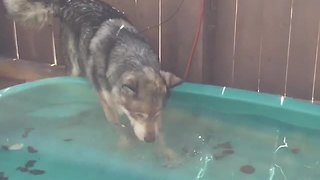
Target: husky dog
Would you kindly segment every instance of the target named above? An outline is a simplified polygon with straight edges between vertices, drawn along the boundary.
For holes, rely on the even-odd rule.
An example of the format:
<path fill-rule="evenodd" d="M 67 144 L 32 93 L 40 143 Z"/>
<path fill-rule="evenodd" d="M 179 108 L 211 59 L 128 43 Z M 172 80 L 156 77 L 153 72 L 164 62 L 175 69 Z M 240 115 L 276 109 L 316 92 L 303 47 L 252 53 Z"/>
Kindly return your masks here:
<path fill-rule="evenodd" d="M 123 131 L 119 119 L 121 114 L 125 114 L 128 118 L 136 136 L 140 140 L 146 142 L 154 142 L 158 136 L 161 145 L 165 144 L 161 132 L 161 126 L 162 120 L 161 116 L 170 88 L 182 82 L 182 80 L 171 73 L 160 70 L 160 66 L 158 57 L 147 42 L 122 12 L 105 3 L 98 0 L 3 0 L 8 13 L 14 20 L 19 21 L 26 25 L 36 26 L 41 27 L 54 17 L 59 18 L 61 24 L 62 46 L 66 53 L 71 75 L 76 76 L 84 76 L 88 78 L 96 89 L 99 95 L 106 117 L 118 127 L 120 131 Z M 122 132 L 121 139 L 126 139 Z"/>

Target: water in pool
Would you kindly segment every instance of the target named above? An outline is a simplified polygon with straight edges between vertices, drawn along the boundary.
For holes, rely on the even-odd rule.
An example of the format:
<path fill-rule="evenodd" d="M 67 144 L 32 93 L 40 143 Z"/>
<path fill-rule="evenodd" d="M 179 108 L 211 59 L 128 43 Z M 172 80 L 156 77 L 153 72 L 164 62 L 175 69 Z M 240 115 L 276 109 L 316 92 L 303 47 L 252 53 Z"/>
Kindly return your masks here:
<path fill-rule="evenodd" d="M 169 146 L 177 152 L 182 163 L 175 168 L 169 168 L 162 166 L 162 160 L 157 156 L 153 145 L 141 143 L 133 139 L 128 149 L 120 150 L 117 145 L 118 140 L 116 131 L 111 124 L 104 120 L 103 113 L 94 95 L 83 99 L 83 95 L 91 91 L 74 91 L 68 88 L 59 90 L 53 87 L 48 87 L 40 92 L 28 91 L 14 95 L 3 97 L 0 103 L 0 157 L 0 180 L 29 180 L 33 179 L 50 180 L 67 180 L 71 179 L 84 180 L 113 179 L 141 179 L 160 180 L 168 179 L 213 180 L 317 180 L 320 176 L 320 131 L 304 129 L 281 123 L 267 117 L 249 114 L 216 112 L 214 107 L 201 108 L 195 103 L 191 105 L 178 100 L 170 100 L 165 112 L 165 133 Z M 16 150 L 8 150 L 9 145 L 23 144 L 23 148 L 18 146 Z"/>

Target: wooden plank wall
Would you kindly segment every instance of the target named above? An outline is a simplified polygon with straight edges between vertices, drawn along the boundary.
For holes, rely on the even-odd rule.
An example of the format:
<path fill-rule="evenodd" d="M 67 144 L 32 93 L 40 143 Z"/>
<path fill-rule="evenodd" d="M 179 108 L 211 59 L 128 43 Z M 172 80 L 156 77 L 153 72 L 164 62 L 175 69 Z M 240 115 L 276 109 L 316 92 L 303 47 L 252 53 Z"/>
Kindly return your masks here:
<path fill-rule="evenodd" d="M 260 83 L 260 87 L 261 91 L 265 92 L 269 92 L 279 94 L 285 94 L 285 83 L 286 69 L 287 59 L 288 43 L 290 20 L 291 4 L 291 0 L 271 0 L 264 2 L 263 16 L 263 20 L 262 43 L 261 60 Z M 277 6 L 273 5 L 277 2 Z"/>
<path fill-rule="evenodd" d="M 319 47 L 319 33 L 320 11 L 316 8 L 320 7 L 320 1 L 316 0 L 301 1 L 299 0 L 212 0 L 207 2 L 206 12 L 207 16 L 205 25 L 204 58 L 204 82 L 213 84 L 270 93 L 311 100 L 312 98 L 316 100 L 320 100 L 320 92 Z"/>
<path fill-rule="evenodd" d="M 174 72 L 181 77 L 182 77 L 185 71 L 188 59 L 190 55 L 193 43 L 194 36 L 196 32 L 199 21 L 199 16 L 200 10 L 201 0 L 196 1 L 192 0 L 184 0 L 182 5 L 178 13 L 167 23 L 163 25 L 163 44 L 162 49 L 163 59 L 162 57 L 163 63 L 162 64 L 163 68 L 169 71 Z M 200 37 L 200 41 L 198 42 L 198 46 L 195 52 L 193 59 L 193 63 L 191 67 L 189 77 L 188 75 L 188 80 L 192 82 L 202 82 L 202 74 L 203 46 L 202 48 L 203 42 L 202 37 Z M 163 4 L 163 20 L 168 19 L 177 9 L 182 0 L 162 0 Z"/>
<path fill-rule="evenodd" d="M 236 5 L 235 0 L 213 0 L 211 1 L 206 1 L 206 14 L 204 26 L 204 66 L 204 70 L 203 75 L 205 83 L 213 83 L 217 85 L 226 86 L 231 86 L 233 79 L 232 75 L 233 73 L 233 62 L 234 40 L 234 27 L 235 21 Z"/>
<path fill-rule="evenodd" d="M 12 57 L 16 57 L 16 52 L 15 48 L 14 39 L 13 22 L 7 19 L 5 13 L 5 9 L 1 0 L 0 5 L 0 54 L 5 56 Z"/>
<path fill-rule="evenodd" d="M 293 9 L 292 24 L 291 43 L 290 50 L 288 74 L 287 85 L 287 92 L 288 96 L 291 96 L 309 99 L 312 97 L 313 78 L 316 54 L 317 50 L 318 39 L 320 12 L 318 8 L 320 5 L 320 0 L 312 0 L 304 1 L 294 0 L 292 6 Z M 318 76 L 318 82 L 320 79 Z M 320 89 L 316 90 L 320 92 Z"/>
<path fill-rule="evenodd" d="M 319 34 L 320 11 L 316 8 L 320 5 L 320 0 L 310 0 L 306 1 L 296 0 L 205 0 L 205 21 L 194 57 L 188 81 L 232 87 L 289 96 L 311 100 L 311 99 L 320 100 L 320 87 Z M 162 0 L 162 20 L 171 19 L 162 26 L 162 68 L 173 72 L 180 76 L 183 76 L 191 50 L 194 36 L 197 29 L 201 0 L 166 0 Z M 17 25 L 18 51 L 21 59 L 25 59 L 40 62 L 54 63 L 55 55 L 53 51 L 54 42 L 56 46 L 56 52 L 58 64 L 64 64 L 59 45 L 59 23 L 55 22 L 52 27 L 48 26 L 41 30 L 33 30 Z M 131 21 L 136 25 L 139 30 L 143 31 L 153 48 L 158 52 L 158 27 L 147 29 L 158 24 L 159 0 L 103 0 L 125 12 Z M 0 31 L 0 55 L 9 57 L 16 58 L 13 28 L 13 22 L 6 18 L 3 6 L 0 2 Z M 52 30 L 54 30 L 54 40 L 52 36 Z M 178 5 L 183 1 L 180 9 Z M 176 14 L 177 7 L 179 10 Z"/>

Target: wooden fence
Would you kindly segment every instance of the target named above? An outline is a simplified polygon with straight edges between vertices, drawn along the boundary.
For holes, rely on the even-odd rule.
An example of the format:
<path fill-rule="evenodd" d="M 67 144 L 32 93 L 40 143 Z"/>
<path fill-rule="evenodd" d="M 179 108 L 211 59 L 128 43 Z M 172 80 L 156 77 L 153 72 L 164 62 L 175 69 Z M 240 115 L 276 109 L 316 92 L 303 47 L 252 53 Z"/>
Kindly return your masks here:
<path fill-rule="evenodd" d="M 204 22 L 199 42 L 193 60 L 188 80 L 194 82 L 205 83 L 271 93 L 311 100 L 320 100 L 320 70 L 316 67 L 320 67 L 318 59 L 319 48 L 320 20 L 320 0 L 205 0 L 205 11 Z M 162 21 L 171 19 L 161 26 L 161 57 L 163 69 L 171 71 L 182 77 L 185 70 L 192 46 L 198 23 L 202 0 L 160 0 L 135 0 L 104 0 L 125 12 L 138 28 L 142 30 L 158 24 L 160 8 Z M 4 7 L 0 4 L 0 54 L 7 57 L 23 59 L 38 62 L 64 64 L 63 57 L 60 52 L 59 43 L 59 22 L 54 23 L 53 27 L 48 26 L 41 30 L 27 29 L 18 25 L 14 26 L 13 22 L 6 18 Z M 146 30 L 145 35 L 155 50 L 159 49 L 159 27 Z"/>

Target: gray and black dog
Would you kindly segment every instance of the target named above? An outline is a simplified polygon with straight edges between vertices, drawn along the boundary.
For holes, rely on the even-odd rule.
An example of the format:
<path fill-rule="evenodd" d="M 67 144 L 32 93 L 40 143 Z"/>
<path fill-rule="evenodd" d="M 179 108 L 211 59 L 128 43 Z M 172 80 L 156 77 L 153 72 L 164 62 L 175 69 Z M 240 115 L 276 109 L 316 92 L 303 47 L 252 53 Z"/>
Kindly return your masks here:
<path fill-rule="evenodd" d="M 162 119 L 162 111 L 169 93 L 169 89 L 174 86 L 181 83 L 181 79 L 171 73 L 160 70 L 160 66 L 158 57 L 143 37 L 122 12 L 103 2 L 96 0 L 3 0 L 8 13 L 13 19 L 26 25 L 41 27 L 55 17 L 60 18 L 63 49 L 67 56 L 70 67 L 71 75 L 76 76 L 84 76 L 88 78 L 95 87 L 99 95 L 106 117 L 118 127 L 121 132 L 122 130 L 119 118 L 121 114 L 125 114 L 128 118 L 138 139 L 145 142 L 154 142 L 158 136 L 161 145 L 164 146 L 163 137 L 161 133 Z M 127 138 L 121 133 L 121 142 Z M 165 152 L 168 156 L 172 153 Z"/>

